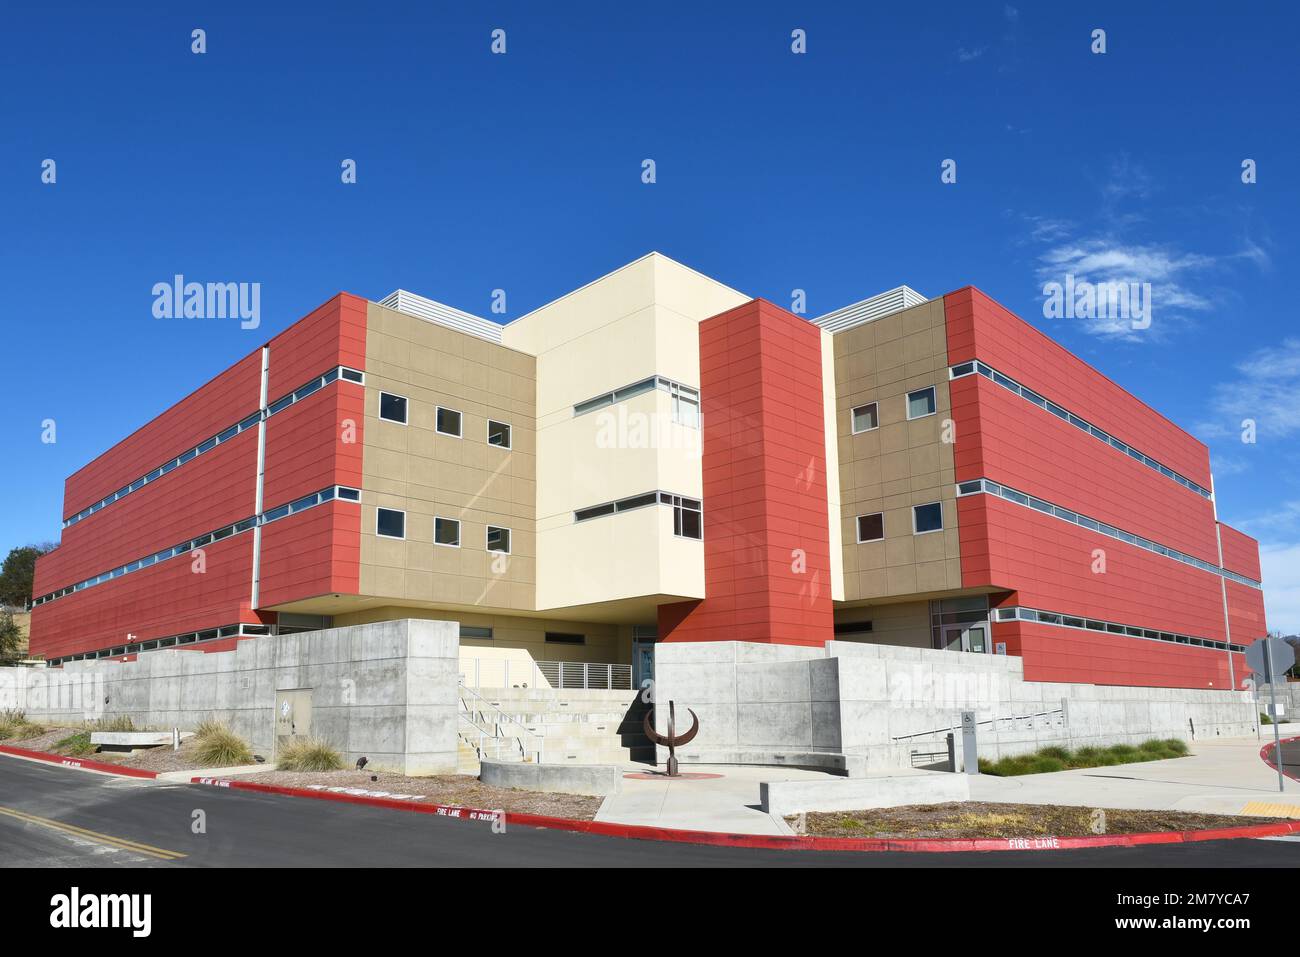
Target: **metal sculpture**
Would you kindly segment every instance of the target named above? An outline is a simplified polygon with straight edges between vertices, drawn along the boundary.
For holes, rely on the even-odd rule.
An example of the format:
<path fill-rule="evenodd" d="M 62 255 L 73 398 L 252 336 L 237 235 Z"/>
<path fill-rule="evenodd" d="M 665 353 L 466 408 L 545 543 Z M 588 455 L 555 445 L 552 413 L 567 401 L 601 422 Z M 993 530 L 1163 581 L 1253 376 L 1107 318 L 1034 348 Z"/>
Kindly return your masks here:
<path fill-rule="evenodd" d="M 676 734 L 675 711 L 675 701 L 669 701 L 668 735 L 661 735 L 655 731 L 652 720 L 654 708 L 647 712 L 643 719 L 644 732 L 649 740 L 655 744 L 668 747 L 669 753 L 667 777 L 679 777 L 679 766 L 674 749 L 688 743 L 694 739 L 699 729 L 698 717 L 692 709 L 687 709 L 692 717 L 692 727 L 680 736 Z"/>

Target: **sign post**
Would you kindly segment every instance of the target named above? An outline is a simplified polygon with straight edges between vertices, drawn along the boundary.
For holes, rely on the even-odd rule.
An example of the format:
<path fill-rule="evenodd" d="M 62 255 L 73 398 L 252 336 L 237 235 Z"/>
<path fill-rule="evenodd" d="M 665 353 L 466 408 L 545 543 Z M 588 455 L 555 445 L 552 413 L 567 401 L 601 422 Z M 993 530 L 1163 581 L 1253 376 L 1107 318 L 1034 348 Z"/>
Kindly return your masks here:
<path fill-rule="evenodd" d="M 1278 774 L 1279 791 L 1284 791 L 1284 774 L 1282 770 L 1283 761 L 1280 745 L 1280 736 L 1275 681 L 1295 664 L 1295 650 L 1287 643 L 1277 639 L 1265 637 L 1253 643 L 1247 648 L 1246 655 L 1247 662 L 1255 673 L 1268 683 L 1270 694 L 1270 703 L 1269 710 L 1274 729 L 1275 743 L 1274 757 Z"/>
<path fill-rule="evenodd" d="M 976 734 L 976 716 L 974 711 L 963 711 L 961 717 L 963 748 L 963 761 L 965 774 L 979 774 Z"/>

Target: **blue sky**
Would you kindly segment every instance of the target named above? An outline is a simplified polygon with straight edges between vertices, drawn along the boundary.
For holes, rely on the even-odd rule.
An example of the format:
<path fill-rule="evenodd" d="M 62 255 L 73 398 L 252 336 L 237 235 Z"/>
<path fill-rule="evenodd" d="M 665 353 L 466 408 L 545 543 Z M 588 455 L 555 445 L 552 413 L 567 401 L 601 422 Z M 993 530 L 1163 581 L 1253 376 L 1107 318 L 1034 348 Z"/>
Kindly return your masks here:
<path fill-rule="evenodd" d="M 1300 344 L 1287 268 L 1297 252 L 1296 13 L 1286 5 L 1138 4 L 788 4 L 426 3 L 11 5 L 0 15 L 0 207 L 7 348 L 2 400 L 10 467 L 0 471 L 0 548 L 58 537 L 63 477 L 340 289 L 377 299 L 399 286 L 484 315 L 493 289 L 505 288 L 510 319 L 655 248 L 745 292 L 789 305 L 793 288 L 806 289 L 812 316 L 904 282 L 931 297 L 973 282 L 1212 446 L 1222 518 L 1262 540 L 1270 627 L 1300 632 Z M 1152 325 L 1145 331 L 1043 316 L 1043 283 L 1063 276 L 1152 283 Z M 231 320 L 155 320 L 151 287 L 179 273 L 198 281 L 261 282 L 261 327 L 247 331 Z M 357 184 L 340 183 L 340 163 L 357 160 Z M 506 55 L 489 52 L 493 28 L 506 30 Z M 956 159 L 957 183 L 940 183 L 940 162 Z M 191 53 L 193 28 L 207 30 L 207 53 Z M 1241 442 L 1242 418 L 1258 422 L 1257 442 Z M 793 29 L 807 30 L 807 53 L 791 53 Z M 1241 162 L 1256 160 L 1258 182 L 1242 184 Z M 55 159 L 57 183 L 41 183 L 41 162 Z M 644 158 L 656 161 L 657 183 L 640 182 Z M 57 422 L 57 442 L 40 442 L 44 419 Z M 1090 52 L 1095 28 L 1106 30 L 1106 53 Z"/>

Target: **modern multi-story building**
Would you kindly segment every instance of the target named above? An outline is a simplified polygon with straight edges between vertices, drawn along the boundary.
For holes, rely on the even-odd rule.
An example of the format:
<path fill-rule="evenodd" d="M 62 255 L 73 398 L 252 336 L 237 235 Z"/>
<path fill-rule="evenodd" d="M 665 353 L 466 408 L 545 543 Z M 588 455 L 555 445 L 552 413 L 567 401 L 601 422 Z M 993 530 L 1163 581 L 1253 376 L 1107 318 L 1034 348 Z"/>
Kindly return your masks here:
<path fill-rule="evenodd" d="M 1207 447 L 972 286 L 929 300 L 904 286 L 809 321 L 653 253 L 502 326 L 401 290 L 376 303 L 342 292 L 68 478 L 61 545 L 38 562 L 31 648 L 52 664 L 167 647 L 225 650 L 243 637 L 399 618 L 447 618 L 460 622 L 462 667 L 528 667 L 533 661 L 631 665 L 635 681 L 652 671 L 654 642 L 730 640 L 815 646 L 833 638 L 1022 657 L 1027 680 L 1229 690 L 1245 676 L 1240 651 L 1265 632 L 1257 542 L 1218 521 Z"/>

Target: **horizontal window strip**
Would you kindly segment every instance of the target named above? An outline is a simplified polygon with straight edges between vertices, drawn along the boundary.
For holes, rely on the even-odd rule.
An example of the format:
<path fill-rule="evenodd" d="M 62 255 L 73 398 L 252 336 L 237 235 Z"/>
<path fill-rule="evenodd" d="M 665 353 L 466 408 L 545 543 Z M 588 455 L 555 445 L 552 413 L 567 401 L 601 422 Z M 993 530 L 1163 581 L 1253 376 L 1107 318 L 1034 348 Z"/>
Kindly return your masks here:
<path fill-rule="evenodd" d="M 1192 480 L 1123 442 L 1093 424 L 1045 398 L 1027 387 L 981 362 L 976 360 L 952 366 L 949 371 L 951 380 L 975 374 L 980 375 L 1016 394 L 1032 404 L 1065 421 L 1103 443 L 1156 471 L 1186 488 L 1207 499 L 1212 497 L 1212 493 Z"/>
<path fill-rule="evenodd" d="M 698 403 L 699 390 L 661 376 L 653 376 L 574 405 L 572 414 L 577 417 L 656 389 L 666 392 L 675 397 L 685 397 L 689 400 Z"/>
<path fill-rule="evenodd" d="M 271 633 L 271 626 L 262 624 L 240 623 L 142 641 L 49 659 L 46 664 L 51 667 L 74 661 L 116 657 L 170 647 L 185 647 L 223 638 L 265 636 Z"/>
<path fill-rule="evenodd" d="M 306 383 L 267 407 L 256 411 L 142 476 L 110 495 L 64 520 L 61 527 L 66 528 L 77 523 L 191 460 L 256 426 L 263 420 L 312 394 L 337 379 L 364 384 L 364 372 L 343 366 L 338 366 Z"/>
<path fill-rule="evenodd" d="M 1127 543 L 1253 588 L 1262 588 L 1261 583 L 1211 563 L 1073 511 L 985 478 L 958 483 L 956 487 L 958 497 L 981 493 L 994 495 L 1022 506 Z"/>
<path fill-rule="evenodd" d="M 689 498 L 660 490 L 655 490 L 576 510 L 574 514 L 574 522 L 581 522 L 608 515 L 625 512 L 658 504 L 680 506 L 692 511 L 700 511 L 703 507 L 698 499 Z"/>
<path fill-rule="evenodd" d="M 993 621 L 998 622 L 1018 620 L 1126 637 L 1221 650 L 1230 650 L 1236 653 L 1242 653 L 1246 650 L 1244 646 L 1211 639 L 1137 627 L 1113 622 L 1017 606 L 995 609 Z"/>
<path fill-rule="evenodd" d="M 181 555 L 188 554 L 195 550 L 318 505 L 335 500 L 360 502 L 360 489 L 341 486 L 331 486 L 289 503 L 225 526 L 182 543 L 133 561 L 88 579 L 36 598 L 32 604 L 36 606 L 155 565 Z"/>

